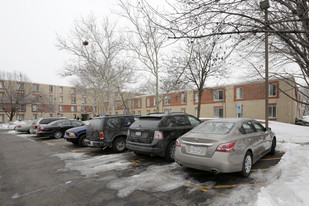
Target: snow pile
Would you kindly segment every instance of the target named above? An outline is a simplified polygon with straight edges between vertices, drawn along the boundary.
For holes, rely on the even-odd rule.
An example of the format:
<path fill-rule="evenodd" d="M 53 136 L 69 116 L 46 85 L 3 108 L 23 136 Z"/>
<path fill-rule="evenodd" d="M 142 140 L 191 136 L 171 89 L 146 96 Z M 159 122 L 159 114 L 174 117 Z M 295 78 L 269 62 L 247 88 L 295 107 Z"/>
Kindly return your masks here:
<path fill-rule="evenodd" d="M 93 177 L 98 175 L 96 174 L 103 172 L 113 170 L 123 170 L 128 168 L 128 167 L 133 163 L 128 160 L 128 153 L 119 154 L 105 155 L 88 158 L 84 153 L 61 153 L 63 154 L 58 154 L 52 155 L 58 157 L 65 162 L 65 167 L 69 170 L 76 170 L 80 171 L 81 174 L 86 176 L 87 177 Z"/>
<path fill-rule="evenodd" d="M 0 129 L 14 129 L 16 125 L 21 125 L 28 124 L 33 120 L 27 120 L 23 121 L 16 121 L 5 124 L 0 124 Z"/>

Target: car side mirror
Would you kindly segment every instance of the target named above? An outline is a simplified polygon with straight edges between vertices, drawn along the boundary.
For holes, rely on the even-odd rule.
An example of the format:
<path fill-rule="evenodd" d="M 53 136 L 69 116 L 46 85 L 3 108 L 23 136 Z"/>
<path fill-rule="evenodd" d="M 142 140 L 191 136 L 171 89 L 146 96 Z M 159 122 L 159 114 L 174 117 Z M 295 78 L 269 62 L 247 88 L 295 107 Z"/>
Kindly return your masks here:
<path fill-rule="evenodd" d="M 267 126 L 266 131 L 270 132 L 272 130 L 270 129 L 272 128 L 268 127 Z"/>

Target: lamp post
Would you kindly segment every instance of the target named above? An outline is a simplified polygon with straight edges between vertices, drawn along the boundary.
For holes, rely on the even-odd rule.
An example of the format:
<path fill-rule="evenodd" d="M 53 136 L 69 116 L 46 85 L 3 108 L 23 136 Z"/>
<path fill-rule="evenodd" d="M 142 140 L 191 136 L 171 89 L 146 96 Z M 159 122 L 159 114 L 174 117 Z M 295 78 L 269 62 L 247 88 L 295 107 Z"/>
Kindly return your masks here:
<path fill-rule="evenodd" d="M 260 2 L 260 8 L 263 10 L 265 10 L 265 126 L 267 129 L 268 125 L 268 102 L 269 90 L 268 86 L 269 82 L 268 73 L 269 66 L 268 53 L 268 34 L 267 30 L 268 24 L 268 8 L 270 7 L 269 4 L 269 0 L 265 0 Z"/>

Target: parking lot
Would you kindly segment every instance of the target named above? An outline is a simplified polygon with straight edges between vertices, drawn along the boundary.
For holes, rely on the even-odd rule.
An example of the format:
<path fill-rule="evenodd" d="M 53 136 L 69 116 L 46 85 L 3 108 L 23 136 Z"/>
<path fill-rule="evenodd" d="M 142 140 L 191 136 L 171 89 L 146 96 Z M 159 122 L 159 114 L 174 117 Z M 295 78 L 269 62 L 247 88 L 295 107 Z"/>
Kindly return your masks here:
<path fill-rule="evenodd" d="M 137 156 L 132 152 L 115 153 L 110 149 L 100 149 L 76 146 L 62 139 L 55 139 L 38 137 L 28 134 L 13 133 L 8 130 L 2 130 L 0 138 L 1 143 L 0 154 L 0 202 L 9 205 L 52 205 L 152 205 L 224 205 L 228 203 L 232 205 L 246 205 L 254 198 L 257 191 L 266 184 L 269 179 L 265 178 L 269 169 L 278 163 L 284 154 L 278 150 L 275 156 L 266 156 L 260 160 L 253 166 L 252 173 L 249 178 L 242 178 L 237 173 L 216 175 L 202 171 L 180 167 L 175 163 L 168 163 L 162 158 L 143 155 Z"/>

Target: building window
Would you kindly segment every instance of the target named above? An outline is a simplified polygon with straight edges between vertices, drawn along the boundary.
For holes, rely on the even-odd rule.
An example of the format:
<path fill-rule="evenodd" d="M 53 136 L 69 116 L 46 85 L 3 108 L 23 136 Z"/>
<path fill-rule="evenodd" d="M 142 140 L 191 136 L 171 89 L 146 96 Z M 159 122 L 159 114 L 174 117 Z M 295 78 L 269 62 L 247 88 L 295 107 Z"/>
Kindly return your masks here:
<path fill-rule="evenodd" d="M 19 112 L 25 112 L 25 105 L 20 105 L 19 108 Z"/>
<path fill-rule="evenodd" d="M 183 93 L 181 95 L 181 103 L 184 104 L 186 103 L 186 95 L 187 94 Z"/>
<path fill-rule="evenodd" d="M 182 108 L 181 111 L 182 113 L 186 113 L 186 109 L 184 108 Z"/>
<path fill-rule="evenodd" d="M 138 115 L 141 115 L 141 111 L 138 111 Z"/>
<path fill-rule="evenodd" d="M 49 103 L 53 103 L 53 96 L 49 96 Z"/>
<path fill-rule="evenodd" d="M 71 102 L 72 104 L 76 104 L 76 97 L 71 97 Z"/>
<path fill-rule="evenodd" d="M 243 99 L 243 88 L 241 87 L 237 88 L 236 89 L 236 99 Z"/>
<path fill-rule="evenodd" d="M 87 104 L 86 98 L 82 98 L 82 104 Z"/>
<path fill-rule="evenodd" d="M 24 89 L 24 83 L 17 83 L 17 90 L 23 91 Z"/>
<path fill-rule="evenodd" d="M 63 93 L 63 87 L 60 87 L 59 90 L 60 93 Z"/>
<path fill-rule="evenodd" d="M 195 103 L 198 103 L 198 92 L 196 92 L 195 95 Z"/>
<path fill-rule="evenodd" d="M 156 101 L 156 97 L 154 97 L 154 101 L 153 102 L 155 108 L 157 105 Z"/>
<path fill-rule="evenodd" d="M 4 115 L 0 115 L 0 122 L 4 122 Z M 1 84 L 1 83 L 0 82 L 0 84 Z"/>
<path fill-rule="evenodd" d="M 0 104 L 0 111 L 4 111 L 4 105 L 2 104 Z"/>
<path fill-rule="evenodd" d="M 214 118 L 223 118 L 223 108 L 214 108 Z"/>
<path fill-rule="evenodd" d="M 0 81 L 0 89 L 4 88 L 4 82 L 2 81 Z"/>
<path fill-rule="evenodd" d="M 171 101 L 171 97 L 169 96 L 165 96 L 164 99 L 164 103 L 165 107 L 166 105 L 170 105 Z"/>
<path fill-rule="evenodd" d="M 71 94 L 76 94 L 76 88 L 71 88 Z"/>
<path fill-rule="evenodd" d="M 39 111 L 39 105 L 33 105 L 32 107 L 32 111 L 35 112 Z"/>
<path fill-rule="evenodd" d="M 35 113 L 32 117 L 33 120 L 36 120 L 38 117 L 37 113 L 36 115 Z"/>
<path fill-rule="evenodd" d="M 131 106 L 133 110 L 135 107 L 135 100 L 132 100 Z"/>
<path fill-rule="evenodd" d="M 75 106 L 71 106 L 71 112 L 76 112 L 77 111 L 77 107 Z"/>
<path fill-rule="evenodd" d="M 54 110 L 53 109 L 53 105 L 49 105 L 49 112 L 53 112 Z"/>
<path fill-rule="evenodd" d="M 63 112 L 63 106 L 61 104 L 59 107 L 59 111 L 62 112 Z"/>
<path fill-rule="evenodd" d="M 33 85 L 32 87 L 32 91 L 40 91 L 40 85 Z"/>
<path fill-rule="evenodd" d="M 64 97 L 60 96 L 59 101 L 61 104 L 63 102 L 63 98 Z"/>
<path fill-rule="evenodd" d="M 16 120 L 23 121 L 24 119 L 24 115 L 17 115 L 16 118 Z"/>
<path fill-rule="evenodd" d="M 138 99 L 138 107 L 141 107 L 141 99 Z"/>
<path fill-rule="evenodd" d="M 223 101 L 223 90 L 215 90 L 213 94 L 214 94 L 214 101 Z"/>
<path fill-rule="evenodd" d="M 150 110 L 147 110 L 147 115 L 150 114 Z"/>
<path fill-rule="evenodd" d="M 277 84 L 273 83 L 275 84 L 269 84 L 269 97 L 273 97 L 277 96 Z"/>
<path fill-rule="evenodd" d="M 82 95 L 85 96 L 86 94 L 86 90 L 82 90 Z"/>
<path fill-rule="evenodd" d="M 0 99 L 3 98 L 4 98 L 4 93 L 2 92 L 0 92 Z"/>
<path fill-rule="evenodd" d="M 276 107 L 274 104 L 273 106 L 269 106 L 268 109 L 268 117 L 271 118 L 276 118 Z"/>
<path fill-rule="evenodd" d="M 49 86 L 49 92 L 53 92 L 53 86 Z"/>
<path fill-rule="evenodd" d="M 149 96 L 146 100 L 146 104 L 148 108 L 150 105 L 150 99 Z"/>
<path fill-rule="evenodd" d="M 86 112 L 86 107 L 84 106 L 82 106 L 82 112 Z"/>

